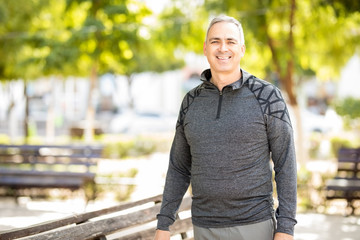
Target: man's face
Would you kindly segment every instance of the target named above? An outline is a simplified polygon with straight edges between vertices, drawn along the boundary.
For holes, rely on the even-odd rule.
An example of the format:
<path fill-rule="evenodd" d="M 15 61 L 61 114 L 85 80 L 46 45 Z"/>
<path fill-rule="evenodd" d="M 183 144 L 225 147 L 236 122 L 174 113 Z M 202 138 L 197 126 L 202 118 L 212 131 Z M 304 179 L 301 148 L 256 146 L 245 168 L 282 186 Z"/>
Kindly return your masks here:
<path fill-rule="evenodd" d="M 211 27 L 208 33 L 206 41 L 204 44 L 204 54 L 207 58 L 210 65 L 211 70 L 216 73 L 228 73 L 238 71 L 240 66 L 240 59 L 244 56 L 245 50 L 245 45 L 240 43 L 240 33 L 236 25 L 232 23 L 226 22 L 218 22 Z"/>

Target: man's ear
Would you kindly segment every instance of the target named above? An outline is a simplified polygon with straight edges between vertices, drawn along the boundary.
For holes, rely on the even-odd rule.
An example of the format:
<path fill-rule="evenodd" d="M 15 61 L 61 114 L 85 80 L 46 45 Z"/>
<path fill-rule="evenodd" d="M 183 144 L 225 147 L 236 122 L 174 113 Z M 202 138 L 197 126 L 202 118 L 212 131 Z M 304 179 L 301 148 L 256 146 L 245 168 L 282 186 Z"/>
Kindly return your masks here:
<path fill-rule="evenodd" d="M 243 57 L 245 53 L 246 47 L 247 46 L 243 45 L 241 47 L 242 57 Z"/>

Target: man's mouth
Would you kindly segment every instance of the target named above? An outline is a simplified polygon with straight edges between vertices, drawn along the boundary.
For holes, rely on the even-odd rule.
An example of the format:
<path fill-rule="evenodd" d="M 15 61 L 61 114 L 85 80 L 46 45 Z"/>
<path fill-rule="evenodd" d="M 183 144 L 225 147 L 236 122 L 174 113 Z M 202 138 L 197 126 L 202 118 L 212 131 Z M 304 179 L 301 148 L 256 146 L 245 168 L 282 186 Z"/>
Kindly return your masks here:
<path fill-rule="evenodd" d="M 227 60 L 231 58 L 231 56 L 217 56 L 216 58 L 220 60 Z"/>

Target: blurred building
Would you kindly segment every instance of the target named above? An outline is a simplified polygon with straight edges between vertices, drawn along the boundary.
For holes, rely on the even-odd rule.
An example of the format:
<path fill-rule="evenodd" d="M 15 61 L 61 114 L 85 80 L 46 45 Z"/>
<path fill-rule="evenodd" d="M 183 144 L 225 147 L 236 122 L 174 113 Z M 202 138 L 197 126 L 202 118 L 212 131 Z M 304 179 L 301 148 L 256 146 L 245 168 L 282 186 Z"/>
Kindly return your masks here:
<path fill-rule="evenodd" d="M 341 75 L 340 80 L 337 86 L 337 96 L 340 98 L 348 97 L 350 96 L 356 98 L 360 98 L 360 90 L 359 92 L 360 86 L 360 56 L 358 55 L 354 55 L 343 69 L 341 72 Z"/>
<path fill-rule="evenodd" d="M 186 58 L 186 67 L 180 70 L 158 73 L 143 73 L 135 75 L 130 85 L 125 77 L 108 74 L 99 77 L 93 98 L 92 103 L 96 111 L 96 127 L 106 133 L 131 133 L 152 132 L 173 131 L 175 127 L 177 116 L 183 96 L 188 91 L 200 83 L 199 76 L 204 69 L 209 67 L 205 57 L 193 54 L 189 54 Z M 75 126 L 82 126 L 86 116 L 89 88 L 89 79 L 71 77 L 64 79 L 51 77 L 36 80 L 28 83 L 29 108 L 30 126 L 32 134 L 43 136 L 49 131 L 56 136 L 69 134 L 70 129 Z M 304 109 L 306 115 L 315 119 L 308 127 L 310 131 L 323 131 L 327 126 L 323 121 L 327 113 L 329 100 L 338 97 L 353 96 L 360 99 L 360 60 L 359 56 L 354 56 L 344 68 L 338 82 L 318 82 L 315 78 L 307 81 L 302 85 L 301 98 L 301 105 Z M 5 134 L 12 137 L 23 136 L 23 124 L 25 113 L 24 82 L 19 80 L 0 83 L 0 134 Z M 130 107 L 132 101 L 133 108 Z"/>

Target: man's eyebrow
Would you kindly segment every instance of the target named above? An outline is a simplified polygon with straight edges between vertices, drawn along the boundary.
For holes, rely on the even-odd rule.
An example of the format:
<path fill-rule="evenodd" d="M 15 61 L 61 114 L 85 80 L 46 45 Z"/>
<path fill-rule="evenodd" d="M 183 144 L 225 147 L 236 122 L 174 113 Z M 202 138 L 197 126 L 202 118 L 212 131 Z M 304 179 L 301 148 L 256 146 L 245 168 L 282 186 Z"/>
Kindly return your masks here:
<path fill-rule="evenodd" d="M 220 40 L 220 38 L 218 37 L 213 37 L 208 39 L 210 40 L 208 41 L 213 40 Z"/>
<path fill-rule="evenodd" d="M 225 39 L 228 41 L 234 41 L 238 42 L 239 41 L 235 38 L 230 37 Z M 209 41 L 217 40 L 221 40 L 221 38 L 219 37 L 211 37 L 213 38 L 209 38 Z"/>

